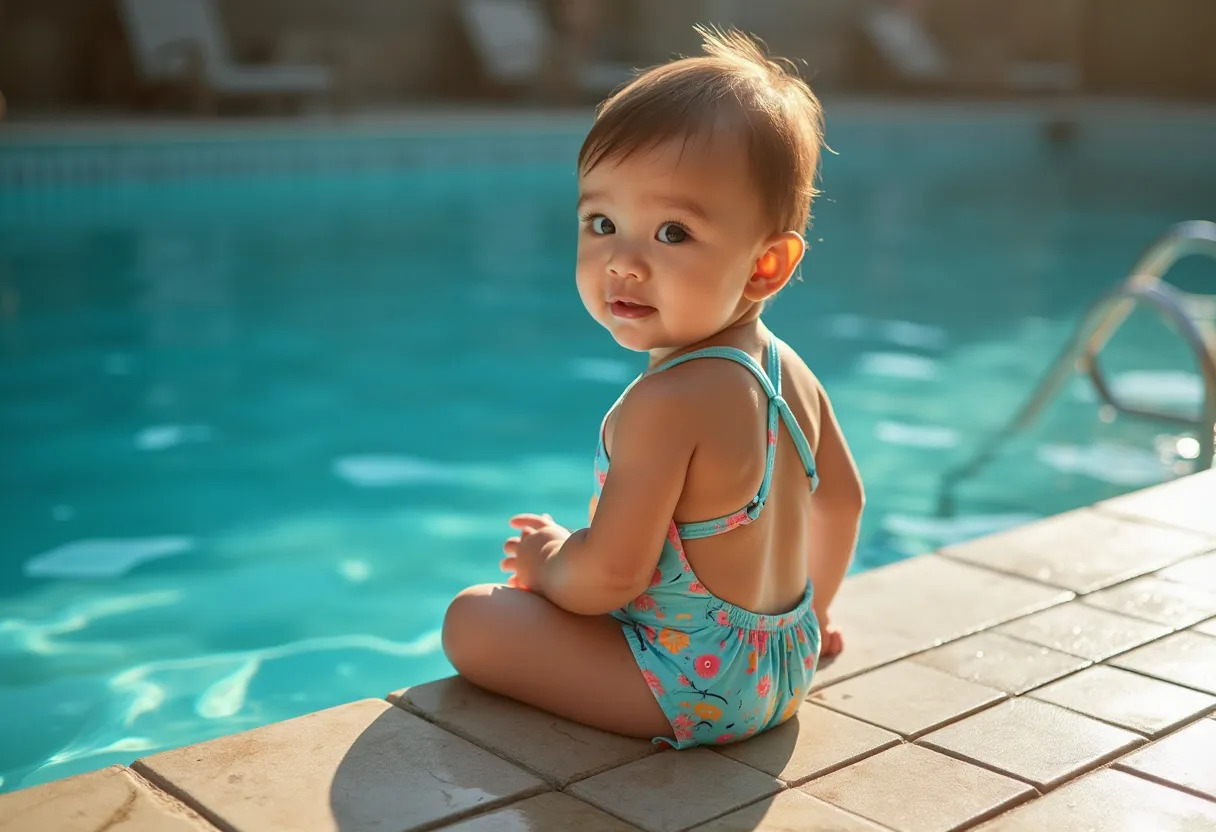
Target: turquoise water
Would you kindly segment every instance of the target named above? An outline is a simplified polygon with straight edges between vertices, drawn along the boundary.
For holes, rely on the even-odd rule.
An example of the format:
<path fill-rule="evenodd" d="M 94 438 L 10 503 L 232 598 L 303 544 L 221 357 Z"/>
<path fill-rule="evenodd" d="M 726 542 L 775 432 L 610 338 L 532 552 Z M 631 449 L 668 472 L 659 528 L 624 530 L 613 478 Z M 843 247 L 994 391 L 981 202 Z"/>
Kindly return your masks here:
<path fill-rule="evenodd" d="M 574 527 L 585 517 L 597 421 L 641 363 L 619 349 L 583 314 L 572 285 L 575 185 L 569 167 L 579 136 L 560 132 L 543 137 L 570 154 L 510 163 L 452 159 L 438 165 L 144 180 L 0 189 L 0 778 L 0 790 L 19 788 L 428 680 L 448 672 L 437 634 L 446 601 L 465 584 L 496 579 L 505 516 L 520 510 L 547 511 Z M 1143 247 L 1176 220 L 1213 217 L 1216 170 L 1204 122 L 1148 127 L 1115 119 L 1083 125 L 1075 146 L 1050 146 L 1031 119 L 1011 116 L 918 123 L 877 117 L 828 125 L 832 145 L 803 276 L 766 315 L 771 326 L 805 355 L 827 385 L 867 483 L 870 500 L 856 569 L 867 569 L 950 542 L 1120 493 L 1174 475 L 1178 435 L 1151 423 L 1099 421 L 1083 384 L 1068 391 L 1041 426 L 960 493 L 959 516 L 935 518 L 937 480 L 1019 404 L 1088 304 L 1128 270 Z M 1144 318 L 1112 345 L 1111 371 L 1127 393 L 1182 408 L 1194 405 L 1198 383 L 1191 360 L 1158 324 Z M 1216 278 L 1204 264 L 1187 264 L 1178 279 L 1192 288 Z M 495 137 L 461 136 L 463 144 L 494 146 Z"/>

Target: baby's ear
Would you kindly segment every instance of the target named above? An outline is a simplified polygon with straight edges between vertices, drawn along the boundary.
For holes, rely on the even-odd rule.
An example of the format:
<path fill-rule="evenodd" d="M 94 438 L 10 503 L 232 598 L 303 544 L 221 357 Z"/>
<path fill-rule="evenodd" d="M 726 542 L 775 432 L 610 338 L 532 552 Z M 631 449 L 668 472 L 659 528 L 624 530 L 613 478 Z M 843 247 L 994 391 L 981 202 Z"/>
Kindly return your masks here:
<path fill-rule="evenodd" d="M 788 231 L 772 236 L 766 243 L 766 248 L 756 262 L 752 275 L 746 285 L 744 295 L 747 299 L 756 302 L 762 301 L 776 294 L 787 284 L 805 253 L 805 242 L 801 235 L 793 231 Z"/>

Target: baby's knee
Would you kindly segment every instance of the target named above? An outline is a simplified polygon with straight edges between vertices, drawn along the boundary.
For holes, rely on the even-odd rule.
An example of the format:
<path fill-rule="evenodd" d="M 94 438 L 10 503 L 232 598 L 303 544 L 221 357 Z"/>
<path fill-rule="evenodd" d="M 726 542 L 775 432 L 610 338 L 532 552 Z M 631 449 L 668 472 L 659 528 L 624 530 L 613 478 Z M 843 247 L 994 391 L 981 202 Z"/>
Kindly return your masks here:
<path fill-rule="evenodd" d="M 442 644 L 445 655 L 458 672 L 465 673 L 469 665 L 476 662 L 478 651 L 485 647 L 487 628 L 493 625 L 489 621 L 489 608 L 492 602 L 490 594 L 495 585 L 485 584 L 467 588 L 457 595 L 450 604 L 445 614 L 442 629 Z"/>

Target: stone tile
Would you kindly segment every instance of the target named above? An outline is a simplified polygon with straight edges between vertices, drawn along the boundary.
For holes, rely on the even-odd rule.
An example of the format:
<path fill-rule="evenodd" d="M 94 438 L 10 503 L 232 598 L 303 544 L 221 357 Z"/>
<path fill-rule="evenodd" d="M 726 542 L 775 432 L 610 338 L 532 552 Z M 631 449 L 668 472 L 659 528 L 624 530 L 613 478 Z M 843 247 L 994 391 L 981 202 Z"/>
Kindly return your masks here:
<path fill-rule="evenodd" d="M 902 832 L 939 832 L 977 821 L 1017 804 L 1035 794 L 1026 784 L 915 745 L 903 744 L 802 786 L 801 790 L 863 817 Z"/>
<path fill-rule="evenodd" d="M 1085 596 L 1081 599 L 1083 603 L 1110 611 L 1179 629 L 1216 615 L 1216 592 L 1151 576 L 1147 576 Z"/>
<path fill-rule="evenodd" d="M 899 737 L 895 734 L 816 705 L 803 702 L 795 718 L 778 727 L 743 742 L 717 747 L 715 751 L 780 779 L 788 784 L 796 784 L 856 761 L 878 751 L 899 743 Z"/>
<path fill-rule="evenodd" d="M 1158 573 L 1160 577 L 1188 585 L 1199 587 L 1212 591 L 1216 591 L 1216 551 L 1212 553 L 1189 559 Z"/>
<path fill-rule="evenodd" d="M 1216 618 L 1197 625 L 1191 628 L 1195 632 L 1212 636 L 1216 636 Z"/>
<path fill-rule="evenodd" d="M 842 628 L 847 643 L 841 656 L 820 668 L 812 685 L 817 688 L 937 645 L 1070 599 L 1071 593 L 932 555 L 923 555 L 848 578 L 832 607 L 833 624 Z"/>
<path fill-rule="evenodd" d="M 215 828 L 190 809 L 149 786 L 131 772 L 119 765 L 0 796 L 0 832 L 93 832 L 103 829 L 107 832 L 214 832 Z"/>
<path fill-rule="evenodd" d="M 1138 646 L 1169 633 L 1171 629 L 1161 625 L 1130 618 L 1075 602 L 1040 612 L 999 627 L 996 631 L 1010 636 L 1094 661 L 1099 661 Z"/>
<path fill-rule="evenodd" d="M 793 788 L 704 825 L 696 827 L 690 832 L 806 832 L 810 830 L 829 830 L 833 832 L 885 832 L 885 828 L 872 823 Z"/>
<path fill-rule="evenodd" d="M 1055 704 L 1155 737 L 1216 706 L 1215 697 L 1135 673 L 1106 666 L 1094 666 L 1077 674 L 1039 689 L 1028 695 L 1036 699 Z"/>
<path fill-rule="evenodd" d="M 176 793 L 185 794 L 228 827 L 241 831 L 274 832 L 299 829 L 351 832 L 382 830 L 385 819 L 391 817 L 396 830 L 410 829 L 522 799 L 547 788 L 542 780 L 450 733 L 381 700 L 364 700 L 197 745 L 158 754 L 136 762 L 135 768 Z"/>
<path fill-rule="evenodd" d="M 1115 658 L 1110 663 L 1114 665 L 1216 695 L 1216 638 L 1192 631 L 1183 631 Z"/>
<path fill-rule="evenodd" d="M 908 661 L 903 661 L 864 674 L 811 694 L 811 700 L 833 709 L 897 732 L 907 737 L 912 737 L 984 708 L 1006 697 L 1004 692 L 961 679 L 938 670 Z"/>
<path fill-rule="evenodd" d="M 1153 521 L 1216 536 L 1216 514 L 1210 508 L 1216 504 L 1216 470 L 1209 470 L 1201 473 L 1098 503 L 1095 507 L 1103 511 L 1124 516 Z"/>
<path fill-rule="evenodd" d="M 773 778 L 704 747 L 680 751 L 665 751 L 577 782 L 567 788 L 567 792 L 650 832 L 664 832 L 686 829 L 737 809 L 780 790 L 781 784 Z"/>
<path fill-rule="evenodd" d="M 1088 775 L 1024 806 L 1016 809 L 980 827 L 978 832 L 1071 832 L 1075 830 L 1119 830 L 1127 832 L 1216 832 L 1216 804 L 1115 770 L 1105 769 Z"/>
<path fill-rule="evenodd" d="M 1115 766 L 1152 779 L 1184 788 L 1216 800 L 1216 721 L 1204 719 L 1118 761 Z"/>
<path fill-rule="evenodd" d="M 1089 660 L 991 632 L 983 632 L 914 656 L 911 661 L 944 671 L 960 678 L 1013 694 L 1019 694 L 1089 666 Z"/>
<path fill-rule="evenodd" d="M 1213 539 L 1197 533 L 1151 525 L 1087 509 L 1080 509 L 945 549 L 941 553 L 946 557 L 978 564 L 1080 593 L 1090 592 L 1147 573 L 1210 549 Z"/>
<path fill-rule="evenodd" d="M 1143 742 L 1137 735 L 1056 706 L 1024 698 L 1011 700 L 935 732 L 919 740 L 923 744 L 982 763 L 1026 780 L 1041 788 L 1050 788 L 1083 771 L 1095 767 Z"/>
<path fill-rule="evenodd" d="M 478 688 L 460 677 L 454 676 L 391 694 L 390 700 L 440 726 L 502 756 L 515 761 L 562 786 L 572 781 L 655 753 L 657 749 L 650 741 L 624 737 L 577 724 Z"/>
<path fill-rule="evenodd" d="M 443 832 L 503 832 L 507 830 L 577 830 L 581 832 L 634 832 L 637 828 L 601 811 L 571 796 L 555 792 L 548 792 L 443 828 Z"/>

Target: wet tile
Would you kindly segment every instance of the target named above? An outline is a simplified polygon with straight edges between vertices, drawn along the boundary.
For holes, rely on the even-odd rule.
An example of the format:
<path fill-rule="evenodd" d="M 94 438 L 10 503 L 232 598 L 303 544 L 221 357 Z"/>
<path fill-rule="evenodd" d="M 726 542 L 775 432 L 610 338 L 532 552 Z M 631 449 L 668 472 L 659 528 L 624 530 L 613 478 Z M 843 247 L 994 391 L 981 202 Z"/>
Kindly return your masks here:
<path fill-rule="evenodd" d="M 924 555 L 848 578 L 832 607 L 833 624 L 842 628 L 847 645 L 842 655 L 819 670 L 814 683 L 815 689 L 875 667 L 1071 598 L 1071 593 L 932 555 Z"/>
<path fill-rule="evenodd" d="M 902 661 L 845 681 L 812 694 L 812 701 L 909 737 L 917 735 L 979 710 L 1005 698 L 1004 692 L 961 679 L 938 670 L 908 661 Z"/>
<path fill-rule="evenodd" d="M 1108 666 L 1095 666 L 1035 691 L 1028 696 L 1067 708 L 1154 737 L 1216 706 L 1215 697 L 1135 673 Z"/>
<path fill-rule="evenodd" d="M 1197 625 L 1191 628 L 1195 632 L 1216 637 L 1216 618 Z"/>
<path fill-rule="evenodd" d="M 1179 629 L 1216 615 L 1216 592 L 1151 576 L 1147 576 L 1081 598 L 1083 603 L 1117 613 Z"/>
<path fill-rule="evenodd" d="M 720 816 L 780 790 L 781 784 L 774 778 L 705 748 L 695 748 L 682 751 L 665 751 L 575 783 L 567 789 L 569 793 L 650 832 L 665 832 L 684 829 Z"/>
<path fill-rule="evenodd" d="M 1216 470 L 1211 470 L 1098 503 L 1096 508 L 1105 512 L 1141 519 L 1145 519 L 1185 529 L 1197 531 L 1216 536 L 1216 513 L 1211 512 L 1211 506 L 1216 505 Z"/>
<path fill-rule="evenodd" d="M 1197 533 L 1151 525 L 1087 509 L 1080 509 L 942 550 L 943 556 L 982 565 L 1081 593 L 1089 592 L 1145 574 L 1212 548 L 1212 539 Z"/>
<path fill-rule="evenodd" d="M 1216 800 L 1216 721 L 1204 719 L 1118 761 L 1117 767 L 1160 781 L 1181 787 Z"/>
<path fill-rule="evenodd" d="M 780 793 L 773 798 L 767 798 L 702 826 L 695 827 L 691 832 L 806 832 L 810 830 L 837 832 L 886 832 L 884 828 L 795 789 Z"/>
<path fill-rule="evenodd" d="M 1041 788 L 1051 788 L 1132 748 L 1145 741 L 1137 735 L 1056 706 L 1024 698 L 1008 701 L 924 737 L 919 742 L 990 766 L 1028 781 Z"/>
<path fill-rule="evenodd" d="M 637 828 L 601 811 L 580 800 L 561 793 L 548 792 L 452 825 L 442 827 L 443 832 L 506 832 L 510 830 L 577 830 L 581 832 L 634 832 Z"/>
<path fill-rule="evenodd" d="M 1088 606 L 1079 602 L 1073 602 L 1026 617 L 997 628 L 997 632 L 1097 662 L 1170 633 L 1170 628 L 1161 625 L 1130 618 Z"/>
<path fill-rule="evenodd" d="M 915 745 L 903 744 L 802 786 L 800 790 L 868 819 L 903 832 L 935 832 L 954 829 L 965 824 L 972 823 L 1015 805 L 1033 795 L 1033 790 L 1024 783 Z"/>
<path fill-rule="evenodd" d="M 1161 571 L 1157 574 L 1165 579 L 1191 586 L 1199 587 L 1212 591 L 1216 591 L 1216 552 L 1193 558 Z"/>
<path fill-rule="evenodd" d="M 1113 659 L 1110 664 L 1216 695 L 1216 637 L 1189 630 L 1177 633 Z"/>
<path fill-rule="evenodd" d="M 831 770 L 856 761 L 863 757 L 899 743 L 898 735 L 813 704 L 803 702 L 795 718 L 778 727 L 744 742 L 717 747 L 715 751 L 792 784 L 796 784 Z"/>
<path fill-rule="evenodd" d="M 225 824 L 239 831 L 275 832 L 301 829 L 358 832 L 383 829 L 390 818 L 395 830 L 409 829 L 521 799 L 548 788 L 542 780 L 450 733 L 383 701 L 366 700 L 142 759 L 135 764 L 136 769 L 176 793 L 186 794 Z"/>
<path fill-rule="evenodd" d="M 1216 720 L 1200 719 L 1196 724 L 1190 725 L 1115 763 L 1120 768 L 1156 780 L 1185 788 L 1216 800 Z"/>
<path fill-rule="evenodd" d="M 215 827 L 205 821 L 195 812 L 153 788 L 122 766 L 113 767 L 26 789 L 0 796 L 0 832 L 95 832 L 103 829 L 107 832 L 214 832 Z"/>
<path fill-rule="evenodd" d="M 1105 769 L 1088 775 L 1026 805 L 1016 809 L 979 828 L 980 832 L 1037 832 L 1085 830 L 1123 830 L 1127 832 L 1216 832 L 1216 804 L 1115 770 Z"/>
<path fill-rule="evenodd" d="M 1089 660 L 1018 640 L 989 631 L 977 634 L 912 657 L 911 661 L 941 670 L 963 679 L 1014 694 L 1022 693 L 1088 666 Z"/>
<path fill-rule="evenodd" d="M 561 786 L 577 779 L 641 758 L 657 751 L 650 741 L 624 737 L 577 724 L 478 688 L 462 678 L 453 676 L 391 694 L 390 700 L 458 735 L 541 774 Z"/>

